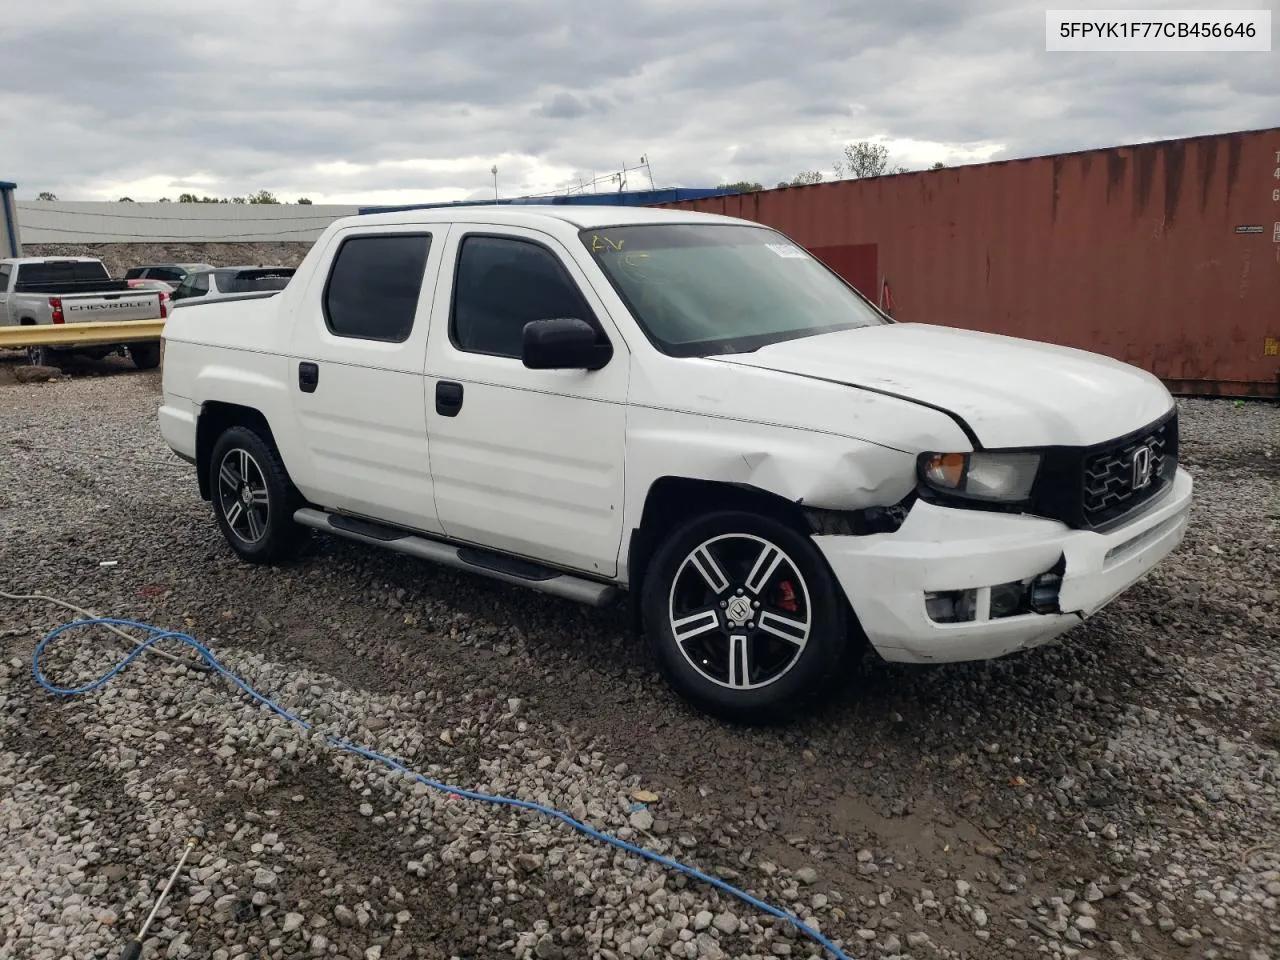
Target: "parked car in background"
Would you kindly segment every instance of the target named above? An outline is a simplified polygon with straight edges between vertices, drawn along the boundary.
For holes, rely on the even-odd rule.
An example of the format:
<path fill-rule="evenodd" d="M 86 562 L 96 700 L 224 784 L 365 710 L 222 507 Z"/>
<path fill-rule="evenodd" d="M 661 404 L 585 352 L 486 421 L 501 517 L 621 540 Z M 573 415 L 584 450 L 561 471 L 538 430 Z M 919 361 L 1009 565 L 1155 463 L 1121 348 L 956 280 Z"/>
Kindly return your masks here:
<path fill-rule="evenodd" d="M 213 269 L 212 265 L 201 263 L 190 263 L 186 264 L 159 264 L 147 265 L 131 268 L 126 271 L 124 279 L 128 280 L 143 279 L 156 279 L 167 282 L 176 286 L 192 273 L 198 271 Z"/>
<path fill-rule="evenodd" d="M 124 322 L 166 319 L 169 307 L 169 294 L 162 289 L 133 289 L 128 280 L 112 279 L 101 260 L 84 257 L 62 258 L 20 258 L 0 260 L 0 326 L 35 326 L 111 322 Z M 74 352 L 100 359 L 112 353 L 127 354 L 139 369 L 151 369 L 158 365 L 160 358 L 160 340 L 154 337 L 141 341 L 127 340 L 112 344 L 66 344 L 29 346 L 27 355 L 34 365 L 52 365 L 61 354 Z"/>
<path fill-rule="evenodd" d="M 172 294 L 176 287 L 175 284 L 166 282 L 158 279 L 129 279 L 125 281 L 131 289 L 140 289 L 157 290 L 161 291 L 171 298 Z"/>
<path fill-rule="evenodd" d="M 285 287 L 295 272 L 292 267 L 258 265 L 210 268 L 192 272 L 174 289 L 173 298 L 176 302 L 199 298 L 209 300 L 279 291 Z"/>
<path fill-rule="evenodd" d="M 1032 341 L 892 319 L 785 235 L 747 221 L 686 211 L 611 207 L 532 206 L 424 210 L 346 217 L 326 228 L 286 291 L 177 309 L 167 324 L 160 429 L 169 446 L 197 467 L 197 483 L 231 549 L 250 562 L 288 557 L 309 528 L 595 605 L 627 589 L 664 672 L 679 693 L 708 711 L 739 720 L 785 717 L 840 678 L 854 644 L 865 639 L 886 660 L 922 664 L 994 658 L 1051 642 L 1103 608 L 1177 548 L 1187 527 L 1194 481 L 1179 465 L 1177 406 L 1156 376 L 1103 356 Z"/>

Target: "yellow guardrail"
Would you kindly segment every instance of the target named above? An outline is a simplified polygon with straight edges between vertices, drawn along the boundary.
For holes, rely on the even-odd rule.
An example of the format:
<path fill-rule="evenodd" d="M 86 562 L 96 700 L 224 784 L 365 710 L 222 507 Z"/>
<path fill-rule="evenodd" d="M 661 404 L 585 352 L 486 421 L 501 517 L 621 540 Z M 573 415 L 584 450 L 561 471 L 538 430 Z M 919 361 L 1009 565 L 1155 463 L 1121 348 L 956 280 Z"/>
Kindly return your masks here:
<path fill-rule="evenodd" d="M 142 321 L 121 321 L 25 326 L 0 326 L 0 349 L 21 349 L 33 346 L 82 346 L 136 342 L 160 339 L 165 323 L 163 319 Z"/>

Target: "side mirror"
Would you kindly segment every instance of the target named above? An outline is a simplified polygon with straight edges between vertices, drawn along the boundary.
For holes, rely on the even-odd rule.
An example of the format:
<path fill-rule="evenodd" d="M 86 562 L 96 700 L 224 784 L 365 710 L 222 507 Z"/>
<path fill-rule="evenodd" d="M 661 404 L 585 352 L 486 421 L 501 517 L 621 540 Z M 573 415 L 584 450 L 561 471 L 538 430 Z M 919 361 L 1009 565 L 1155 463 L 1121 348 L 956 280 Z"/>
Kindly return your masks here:
<path fill-rule="evenodd" d="M 601 341 L 595 329 L 589 323 L 577 318 L 555 318 L 534 321 L 526 324 L 523 331 L 522 360 L 525 367 L 532 369 L 575 369 L 598 370 L 609 362 L 613 354 L 612 346 L 606 341 Z"/>

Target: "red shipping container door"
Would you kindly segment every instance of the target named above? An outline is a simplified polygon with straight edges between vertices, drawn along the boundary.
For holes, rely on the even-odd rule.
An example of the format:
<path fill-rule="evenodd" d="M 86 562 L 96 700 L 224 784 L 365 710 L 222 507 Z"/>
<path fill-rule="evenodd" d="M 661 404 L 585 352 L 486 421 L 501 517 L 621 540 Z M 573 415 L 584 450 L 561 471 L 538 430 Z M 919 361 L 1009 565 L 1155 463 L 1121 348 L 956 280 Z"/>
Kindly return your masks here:
<path fill-rule="evenodd" d="M 891 298 L 895 318 L 1019 336 L 1095 351 L 1142 367 L 1163 378 L 1175 392 L 1216 396 L 1280 396 L 1280 127 L 851 181 L 844 181 L 665 205 L 742 217 L 776 227 L 813 252 L 876 303 Z"/>

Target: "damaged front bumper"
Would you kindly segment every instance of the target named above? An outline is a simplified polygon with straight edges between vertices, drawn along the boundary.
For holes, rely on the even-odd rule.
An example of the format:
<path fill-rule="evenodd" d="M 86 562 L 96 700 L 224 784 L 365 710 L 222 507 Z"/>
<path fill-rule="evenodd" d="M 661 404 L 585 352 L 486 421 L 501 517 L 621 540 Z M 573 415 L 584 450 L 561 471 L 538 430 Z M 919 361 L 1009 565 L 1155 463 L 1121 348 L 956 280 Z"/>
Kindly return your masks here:
<path fill-rule="evenodd" d="M 1193 487 L 1192 477 L 1180 467 L 1169 490 L 1121 526 L 1102 533 L 1072 529 L 1059 522 L 1023 515 L 967 510 L 917 502 L 897 532 L 859 536 L 815 535 L 813 540 L 827 559 L 872 645 L 886 661 L 926 663 L 989 659 L 1048 643 L 1112 601 L 1178 546 L 1187 528 Z M 1034 608 L 1055 610 L 1038 614 L 1029 608 L 1034 595 Z M 1021 587 L 1021 602 L 1014 602 Z"/>

